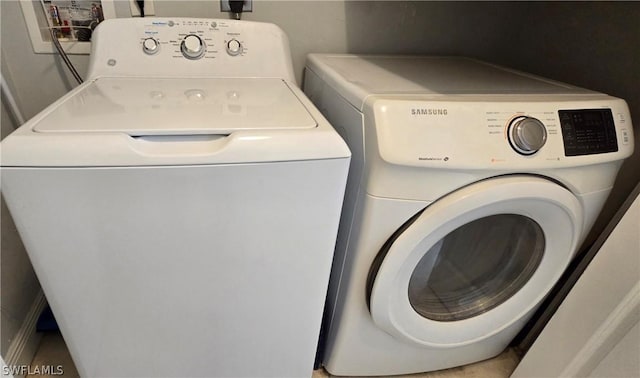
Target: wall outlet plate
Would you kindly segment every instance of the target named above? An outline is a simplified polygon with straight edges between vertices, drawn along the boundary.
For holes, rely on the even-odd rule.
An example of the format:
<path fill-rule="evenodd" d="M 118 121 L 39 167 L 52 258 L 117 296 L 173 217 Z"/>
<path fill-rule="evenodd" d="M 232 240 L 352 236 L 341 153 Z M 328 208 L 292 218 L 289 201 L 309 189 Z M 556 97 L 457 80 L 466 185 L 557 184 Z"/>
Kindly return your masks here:
<path fill-rule="evenodd" d="M 220 0 L 220 11 L 223 12 L 231 12 L 230 6 L 228 0 Z M 252 12 L 252 7 L 253 1 L 251 0 L 244 0 L 243 8 L 243 12 Z"/>

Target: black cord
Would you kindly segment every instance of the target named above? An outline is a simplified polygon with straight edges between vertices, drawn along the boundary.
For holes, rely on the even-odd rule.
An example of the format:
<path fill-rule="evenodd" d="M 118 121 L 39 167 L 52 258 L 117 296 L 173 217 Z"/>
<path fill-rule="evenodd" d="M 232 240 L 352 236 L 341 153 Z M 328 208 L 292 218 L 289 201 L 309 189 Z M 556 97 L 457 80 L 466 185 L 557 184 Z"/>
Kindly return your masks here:
<path fill-rule="evenodd" d="M 54 28 L 50 28 L 50 32 L 52 39 L 52 41 L 60 56 L 63 60 L 71 72 L 71 73 L 78 83 L 78 84 L 82 84 L 83 80 L 69 59 L 66 53 L 62 47 L 59 41 L 56 32 L 58 31 Z"/>
<path fill-rule="evenodd" d="M 244 0 L 229 0 L 229 5 L 231 12 L 233 15 L 235 19 L 240 20 L 241 18 L 241 14 L 243 11 L 244 4 Z"/>
<path fill-rule="evenodd" d="M 137 5 L 140 11 L 140 15 L 141 17 L 145 17 L 144 8 L 144 0 L 136 0 Z"/>

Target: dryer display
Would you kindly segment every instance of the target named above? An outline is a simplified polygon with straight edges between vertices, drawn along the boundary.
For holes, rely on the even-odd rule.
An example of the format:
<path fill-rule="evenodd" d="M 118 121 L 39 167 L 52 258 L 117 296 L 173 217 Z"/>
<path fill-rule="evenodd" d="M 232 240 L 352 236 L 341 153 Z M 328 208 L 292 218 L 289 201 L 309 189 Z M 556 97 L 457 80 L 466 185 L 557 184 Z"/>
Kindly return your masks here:
<path fill-rule="evenodd" d="M 565 151 L 565 156 L 570 156 L 587 155 L 599 153 L 616 152 L 618 149 L 614 120 L 610 109 L 584 109 L 582 110 L 560 110 L 558 113 L 560 118 Z"/>

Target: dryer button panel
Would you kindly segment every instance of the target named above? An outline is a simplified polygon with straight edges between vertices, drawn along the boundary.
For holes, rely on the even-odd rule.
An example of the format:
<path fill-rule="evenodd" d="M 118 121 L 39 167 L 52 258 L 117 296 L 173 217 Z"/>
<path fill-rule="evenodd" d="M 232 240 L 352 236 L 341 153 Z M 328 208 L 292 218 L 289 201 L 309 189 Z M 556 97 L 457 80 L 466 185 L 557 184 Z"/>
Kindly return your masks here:
<path fill-rule="evenodd" d="M 618 151 L 615 126 L 613 116 L 610 109 L 583 109 L 581 110 L 558 110 L 564 144 L 565 156 L 571 156 L 586 155 Z"/>

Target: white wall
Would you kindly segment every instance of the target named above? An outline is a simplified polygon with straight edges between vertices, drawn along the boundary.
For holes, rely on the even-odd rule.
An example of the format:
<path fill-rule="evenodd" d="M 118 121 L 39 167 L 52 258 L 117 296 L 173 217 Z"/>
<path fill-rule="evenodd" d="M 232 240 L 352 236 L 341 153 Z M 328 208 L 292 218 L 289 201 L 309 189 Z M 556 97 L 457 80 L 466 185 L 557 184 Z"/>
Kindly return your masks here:
<path fill-rule="evenodd" d="M 244 19 L 276 23 L 288 33 L 297 79 L 302 80 L 305 55 L 310 52 L 405 53 L 468 55 L 605 92 L 627 99 L 636 120 L 636 145 L 640 134 L 640 93 L 635 86 L 640 82 L 638 60 L 640 53 L 640 2 L 471 2 L 302 0 L 298 1 L 280 1 L 254 0 L 254 12 L 245 14 Z M 13 84 L 16 97 L 26 118 L 31 117 L 72 88 L 76 84 L 56 55 L 33 54 L 19 3 L 15 0 L 0 0 L 1 26 L 2 71 Z M 640 148 L 624 166 L 613 194 L 597 227 L 601 229 L 640 179 Z M 155 0 L 157 16 L 229 17 L 219 12 L 218 1 L 179 1 Z M 2 297 L 22 284 L 19 276 L 9 281 L 2 280 Z M 85 74 L 88 66 L 88 56 L 71 56 L 81 74 Z M 13 265 L 5 250 L 12 244 L 2 244 L 2 267 Z M 118 16 L 125 16 L 128 8 L 125 2 L 116 0 Z M 24 292 L 27 298 L 32 292 Z"/>
<path fill-rule="evenodd" d="M 620 340 L 589 374 L 589 377 L 605 377 L 612 378 L 616 377 L 623 378 L 638 376 L 640 375 L 640 322 L 636 322 L 629 332 Z"/>

